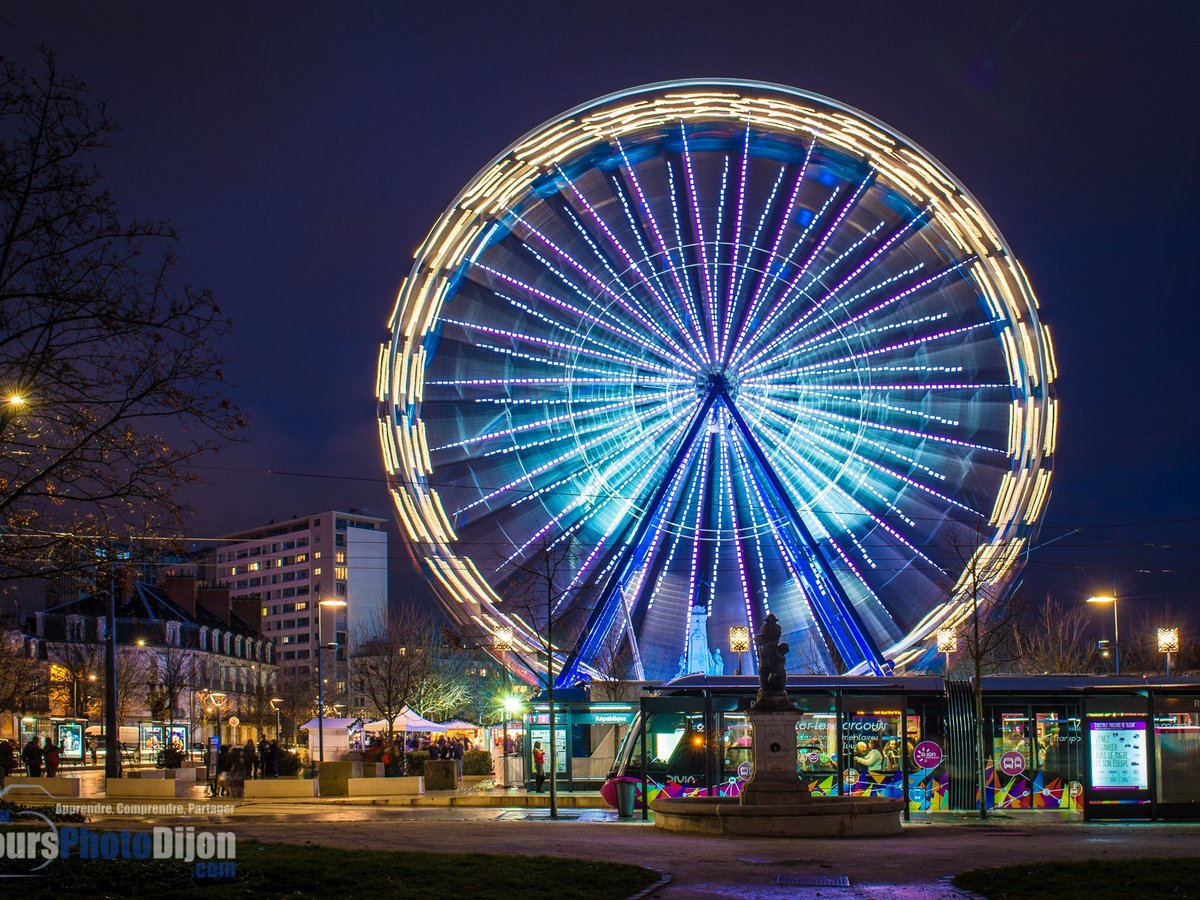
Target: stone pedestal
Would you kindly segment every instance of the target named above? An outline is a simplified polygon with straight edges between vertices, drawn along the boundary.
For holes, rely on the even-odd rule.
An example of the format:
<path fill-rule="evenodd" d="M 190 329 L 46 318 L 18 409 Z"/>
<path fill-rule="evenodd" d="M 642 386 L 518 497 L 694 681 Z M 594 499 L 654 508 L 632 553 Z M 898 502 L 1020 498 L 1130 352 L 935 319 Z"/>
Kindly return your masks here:
<path fill-rule="evenodd" d="M 771 709 L 751 709 L 747 715 L 753 732 L 753 773 L 739 795 L 742 806 L 793 805 L 811 800 L 808 787 L 797 775 L 796 727 L 802 712 L 788 704 L 771 704 Z"/>

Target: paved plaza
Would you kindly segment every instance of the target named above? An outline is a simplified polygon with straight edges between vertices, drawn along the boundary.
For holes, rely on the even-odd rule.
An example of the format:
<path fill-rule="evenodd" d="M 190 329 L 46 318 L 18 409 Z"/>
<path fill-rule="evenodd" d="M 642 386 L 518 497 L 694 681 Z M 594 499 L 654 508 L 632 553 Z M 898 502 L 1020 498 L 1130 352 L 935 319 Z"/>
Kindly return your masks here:
<path fill-rule="evenodd" d="M 311 802 L 213 802 L 209 808 L 218 815 L 118 817 L 100 820 L 99 824 L 219 824 L 231 826 L 242 839 L 385 850 L 476 851 L 507 855 L 540 854 L 615 861 L 655 867 L 671 879 L 648 896 L 667 898 L 767 898 L 804 896 L 892 898 L 909 897 L 949 898 L 965 896 L 948 883 L 953 874 L 983 866 L 1049 861 L 1115 860 L 1139 857 L 1200 856 L 1200 825 L 1125 823 L 1087 824 L 1046 812 L 1000 813 L 983 822 L 967 814 L 915 815 L 898 837 L 866 839 L 766 839 L 701 837 L 661 832 L 639 818 L 624 822 L 608 809 L 568 809 L 554 822 L 545 808 L 435 806 L 422 808 L 360 805 L 333 798 Z"/>

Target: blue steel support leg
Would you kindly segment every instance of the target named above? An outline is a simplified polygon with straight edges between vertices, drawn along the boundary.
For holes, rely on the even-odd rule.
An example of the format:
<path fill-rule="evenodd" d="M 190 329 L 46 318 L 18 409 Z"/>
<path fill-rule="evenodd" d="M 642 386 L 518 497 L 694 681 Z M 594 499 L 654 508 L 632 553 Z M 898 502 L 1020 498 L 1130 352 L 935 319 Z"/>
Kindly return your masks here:
<path fill-rule="evenodd" d="M 712 387 L 692 420 L 670 463 L 634 533 L 613 569 L 613 573 L 591 614 L 571 654 L 562 668 L 556 682 L 558 686 L 569 685 L 578 679 L 580 662 L 591 658 L 605 641 L 618 610 L 618 604 L 623 603 L 621 592 L 634 572 L 643 564 L 652 542 L 652 527 L 659 522 L 666 513 L 664 506 L 675 478 L 689 454 L 690 448 L 721 392 L 718 388 Z M 632 598 L 635 606 L 638 598 Z"/>

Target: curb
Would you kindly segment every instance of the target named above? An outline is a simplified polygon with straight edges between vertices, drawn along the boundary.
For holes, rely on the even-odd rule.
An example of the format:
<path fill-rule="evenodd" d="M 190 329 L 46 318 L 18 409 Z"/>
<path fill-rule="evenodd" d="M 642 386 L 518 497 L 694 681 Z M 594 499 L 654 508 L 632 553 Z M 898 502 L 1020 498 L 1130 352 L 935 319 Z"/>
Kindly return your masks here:
<path fill-rule="evenodd" d="M 658 872 L 660 877 L 656 882 L 628 897 L 627 900 L 641 900 L 671 883 L 673 879 L 670 873 L 656 867 L 646 866 L 642 866 L 648 870 Z"/>

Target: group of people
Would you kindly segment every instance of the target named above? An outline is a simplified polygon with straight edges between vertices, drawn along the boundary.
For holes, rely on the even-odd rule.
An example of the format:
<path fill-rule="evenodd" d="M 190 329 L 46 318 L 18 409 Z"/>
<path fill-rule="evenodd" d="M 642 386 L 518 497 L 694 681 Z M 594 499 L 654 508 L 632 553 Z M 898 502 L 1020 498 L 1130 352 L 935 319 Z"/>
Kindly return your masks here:
<path fill-rule="evenodd" d="M 407 752 L 427 751 L 429 760 L 453 760 L 456 765 L 457 775 L 461 778 L 463 770 L 463 760 L 465 752 L 473 748 L 471 742 L 465 737 L 449 737 L 443 736 L 427 743 L 420 743 L 413 739 L 404 744 L 399 736 L 394 739 L 391 745 L 384 747 L 380 759 L 385 767 L 385 775 L 390 776 L 405 775 Z"/>
<path fill-rule="evenodd" d="M 35 735 L 22 748 L 19 759 L 13 744 L 7 739 L 0 741 L 0 770 L 6 776 L 13 774 L 22 763 L 25 768 L 26 774 L 32 777 L 40 777 L 44 774 L 48 777 L 55 777 L 61 762 L 61 750 L 48 736 L 40 743 Z"/>
<path fill-rule="evenodd" d="M 243 747 L 222 746 L 217 757 L 215 778 L 210 784 L 210 792 L 215 796 L 242 796 L 244 780 L 279 776 L 279 757 L 283 751 L 276 740 L 269 741 L 262 737 L 257 745 L 249 739 Z"/>

